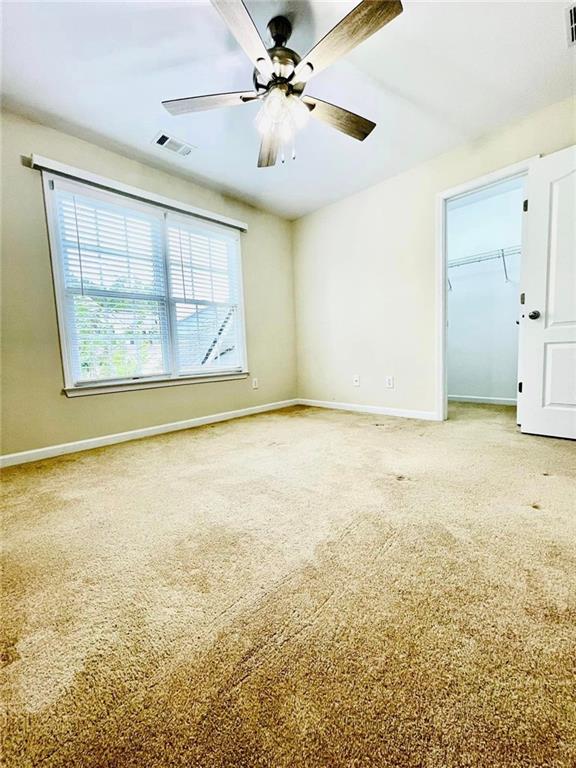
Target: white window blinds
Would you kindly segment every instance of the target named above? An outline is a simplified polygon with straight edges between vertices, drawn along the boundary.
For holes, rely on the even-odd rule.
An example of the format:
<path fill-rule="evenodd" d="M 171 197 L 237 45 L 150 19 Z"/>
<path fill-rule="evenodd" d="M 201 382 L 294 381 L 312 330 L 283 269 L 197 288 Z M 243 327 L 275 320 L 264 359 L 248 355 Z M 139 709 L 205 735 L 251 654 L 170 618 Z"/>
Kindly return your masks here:
<path fill-rule="evenodd" d="M 239 232 L 224 226 L 205 222 L 191 215 L 177 214 L 123 196 L 101 191 L 84 184 L 54 177 L 48 181 L 47 194 L 51 199 L 48 208 L 67 388 L 111 382 L 210 375 L 242 371 L 245 367 L 244 359 Z"/>
<path fill-rule="evenodd" d="M 239 333 L 239 283 L 236 273 L 236 248 L 233 236 L 226 236 L 209 226 L 200 226 L 192 220 L 168 214 L 167 220 L 170 290 L 175 336 L 174 343 L 179 369 L 183 372 L 196 372 L 207 366 L 216 369 L 237 368 L 241 364 L 240 347 L 237 341 Z"/>

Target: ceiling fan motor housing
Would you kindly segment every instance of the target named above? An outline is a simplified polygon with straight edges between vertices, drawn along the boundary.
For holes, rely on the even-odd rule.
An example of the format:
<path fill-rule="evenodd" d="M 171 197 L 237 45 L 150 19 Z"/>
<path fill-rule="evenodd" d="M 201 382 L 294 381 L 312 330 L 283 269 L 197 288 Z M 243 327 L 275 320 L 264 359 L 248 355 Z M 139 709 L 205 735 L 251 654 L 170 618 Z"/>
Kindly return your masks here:
<path fill-rule="evenodd" d="M 275 16 L 268 24 L 268 29 L 275 46 L 284 46 L 290 37 L 291 36 L 292 28 L 291 22 L 284 16 Z"/>
<path fill-rule="evenodd" d="M 289 79 L 301 59 L 300 55 L 295 51 L 286 47 L 285 44 L 291 35 L 292 29 L 291 22 L 285 17 L 279 16 L 274 18 L 269 22 L 268 27 L 271 36 L 274 41 L 274 46 L 268 49 L 269 56 L 273 64 L 275 77 L 268 82 L 262 81 L 259 71 L 254 69 L 254 84 L 257 91 L 268 90 L 276 84 L 288 84 L 290 92 L 300 94 L 303 90 L 303 84 L 290 84 Z"/>

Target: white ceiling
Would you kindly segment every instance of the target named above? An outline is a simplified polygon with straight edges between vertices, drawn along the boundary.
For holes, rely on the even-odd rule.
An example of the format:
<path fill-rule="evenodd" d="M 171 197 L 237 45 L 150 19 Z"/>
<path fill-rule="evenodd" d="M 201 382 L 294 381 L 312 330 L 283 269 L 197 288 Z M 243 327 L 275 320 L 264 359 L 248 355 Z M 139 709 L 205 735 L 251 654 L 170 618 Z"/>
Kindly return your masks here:
<path fill-rule="evenodd" d="M 297 139 L 297 159 L 272 168 L 257 169 L 258 135 L 254 127 L 255 104 L 172 118 L 161 106 L 161 100 L 251 87 L 252 67 L 209 2 L 4 2 L 2 91 L 6 106 L 36 120 L 212 185 L 292 219 L 377 182 L 575 92 L 574 49 L 568 50 L 564 2 L 404 2 L 405 13 L 340 61 L 309 82 L 307 92 L 355 111 L 377 122 L 377 129 L 361 144 L 312 119 Z M 247 0 L 247 5 L 265 41 L 267 20 L 281 12 L 291 17 L 295 29 L 289 45 L 303 54 L 356 4 L 353 0 Z M 196 146 L 188 158 L 173 157 L 150 143 L 160 130 Z"/>

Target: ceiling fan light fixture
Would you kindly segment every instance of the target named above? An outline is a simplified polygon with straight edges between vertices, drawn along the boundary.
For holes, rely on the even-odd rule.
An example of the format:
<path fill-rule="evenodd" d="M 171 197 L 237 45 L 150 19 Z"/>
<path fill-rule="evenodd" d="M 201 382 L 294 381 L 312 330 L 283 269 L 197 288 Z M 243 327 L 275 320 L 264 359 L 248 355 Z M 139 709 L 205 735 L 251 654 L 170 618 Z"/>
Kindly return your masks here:
<path fill-rule="evenodd" d="M 277 124 L 281 122 L 283 118 L 284 108 L 284 102 L 286 98 L 285 92 L 279 88 L 271 88 L 264 97 L 262 105 L 255 118 L 255 124 L 261 135 L 271 132 Z"/>
<path fill-rule="evenodd" d="M 301 70 L 298 74 L 296 80 L 300 83 L 305 83 L 309 80 L 312 75 L 314 71 L 314 67 L 310 62 L 306 62 L 303 66 Z"/>
<path fill-rule="evenodd" d="M 303 128 L 307 123 L 310 115 L 310 111 L 304 102 L 297 96 L 293 94 L 289 94 L 287 97 L 287 108 L 291 119 L 297 131 Z"/>
<path fill-rule="evenodd" d="M 262 106 L 255 119 L 256 127 L 261 135 L 276 135 L 281 145 L 287 145 L 293 143 L 296 133 L 307 123 L 309 116 L 309 110 L 305 103 L 298 97 L 281 87 L 273 87 L 264 98 Z"/>
<path fill-rule="evenodd" d="M 294 64 L 291 60 L 287 61 L 283 60 L 277 56 L 272 56 L 272 67 L 274 75 L 279 78 L 289 78 L 292 74 L 294 70 Z"/>

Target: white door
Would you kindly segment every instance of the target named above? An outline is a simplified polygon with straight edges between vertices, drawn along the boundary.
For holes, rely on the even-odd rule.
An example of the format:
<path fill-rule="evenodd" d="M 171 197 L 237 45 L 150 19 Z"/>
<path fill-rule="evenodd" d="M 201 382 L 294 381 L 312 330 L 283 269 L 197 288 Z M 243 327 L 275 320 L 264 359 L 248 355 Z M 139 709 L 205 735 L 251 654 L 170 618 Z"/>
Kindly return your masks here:
<path fill-rule="evenodd" d="M 521 293 L 519 371 L 518 418 L 522 432 L 576 439 L 576 145 L 538 160 L 529 171 L 527 188 L 528 210 L 526 214 L 521 273 Z"/>

